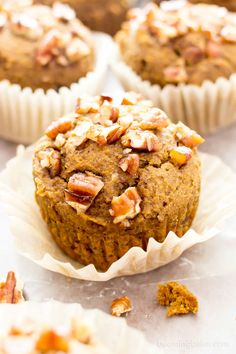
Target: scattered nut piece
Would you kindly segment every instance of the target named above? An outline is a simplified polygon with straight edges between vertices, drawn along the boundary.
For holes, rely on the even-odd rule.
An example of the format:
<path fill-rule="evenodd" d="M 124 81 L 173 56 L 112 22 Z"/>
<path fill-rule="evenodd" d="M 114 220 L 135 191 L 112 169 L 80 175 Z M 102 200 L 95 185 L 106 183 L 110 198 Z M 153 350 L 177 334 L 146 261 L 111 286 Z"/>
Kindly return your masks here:
<path fill-rule="evenodd" d="M 140 150 L 146 150 L 150 152 L 153 151 L 158 151 L 160 146 L 157 136 L 153 133 L 148 131 L 132 130 L 130 130 L 122 137 L 121 142 L 124 147 L 129 147 Z"/>
<path fill-rule="evenodd" d="M 50 139 L 55 140 L 58 134 L 63 134 L 72 129 L 73 125 L 73 118 L 75 118 L 78 116 L 74 114 L 73 114 L 61 118 L 51 123 L 51 124 L 47 129 L 45 133 Z"/>
<path fill-rule="evenodd" d="M 91 340 L 91 333 L 88 327 L 84 325 L 82 325 L 76 321 L 76 319 L 75 318 L 72 322 L 72 334 L 73 338 L 74 338 L 80 342 L 87 345 L 88 344 L 90 344 Z"/>
<path fill-rule="evenodd" d="M 121 169 L 125 172 L 129 173 L 131 175 L 135 175 L 139 167 L 139 155 L 135 154 L 129 154 L 129 155 L 124 157 L 119 161 L 119 165 Z"/>
<path fill-rule="evenodd" d="M 192 151 L 191 149 L 184 146 L 180 146 L 170 151 L 170 155 L 172 162 L 176 165 L 181 167 L 182 166 L 186 164 L 188 160 L 190 160 L 192 156 Z"/>
<path fill-rule="evenodd" d="M 61 171 L 61 157 L 60 152 L 51 148 L 48 149 L 44 150 L 43 150 L 38 153 L 39 158 L 41 167 L 47 169 L 51 178 L 53 178 L 59 175 Z"/>
<path fill-rule="evenodd" d="M 100 178 L 93 176 L 89 176 L 83 173 L 78 173 L 70 177 L 67 187 L 65 191 L 66 202 L 79 212 L 85 212 L 91 205 L 93 201 L 98 194 L 104 186 L 104 184 Z"/>
<path fill-rule="evenodd" d="M 10 27 L 13 33 L 19 36 L 22 36 L 32 40 L 36 40 L 40 38 L 43 34 L 43 29 L 37 20 L 25 14 L 20 14 L 15 13 L 11 18 L 10 25 Z"/>
<path fill-rule="evenodd" d="M 215 42 L 211 40 L 207 43 L 206 49 L 206 53 L 208 57 L 213 58 L 221 58 L 223 56 L 223 52 L 221 46 Z"/>
<path fill-rule="evenodd" d="M 88 45 L 85 42 L 78 38 L 73 38 L 67 46 L 66 49 L 66 55 L 70 62 L 75 62 L 88 55 L 89 55 L 90 51 L 90 49 Z"/>
<path fill-rule="evenodd" d="M 129 312 L 132 310 L 132 305 L 130 299 L 126 296 L 124 297 L 118 298 L 114 300 L 113 301 L 111 305 L 111 313 L 113 316 L 120 317 L 120 316 Z"/>
<path fill-rule="evenodd" d="M 59 351 L 64 353 L 68 353 L 70 348 L 69 347 L 69 343 L 67 337 L 60 335 L 56 333 L 52 330 L 48 330 L 41 334 L 36 344 L 36 345 L 35 349 L 40 351 L 40 353 L 47 353 L 50 351 Z"/>
<path fill-rule="evenodd" d="M 167 316 L 170 317 L 175 315 L 179 315 L 191 313 L 196 314 L 198 311 L 198 301 L 195 295 L 192 294 L 187 288 L 187 287 L 177 282 L 172 281 L 165 284 L 158 284 L 157 301 L 161 306 L 167 306 Z"/>
<path fill-rule="evenodd" d="M 36 53 L 36 62 L 40 64 L 41 66 L 45 66 L 48 65 L 53 58 L 54 56 L 58 56 L 60 53 L 59 48 L 63 39 L 62 37 L 62 33 L 58 30 L 57 29 L 53 29 L 46 33 L 41 42 Z"/>
<path fill-rule="evenodd" d="M 166 67 L 163 72 L 164 73 L 164 77 L 166 81 L 166 82 L 175 83 L 177 84 L 180 83 L 186 82 L 187 78 L 187 74 L 184 68 L 183 67 L 175 66 L 168 66 L 170 67 Z"/>
<path fill-rule="evenodd" d="M 69 22 L 76 18 L 76 14 L 74 10 L 68 5 L 57 2 L 55 3 L 54 3 L 52 8 L 53 12 L 53 15 L 59 20 L 63 22 Z"/>
<path fill-rule="evenodd" d="M 127 92 L 123 98 L 122 102 L 120 103 L 123 105 L 135 105 L 141 100 L 142 96 L 140 94 L 133 92 Z"/>
<path fill-rule="evenodd" d="M 194 131 L 189 128 L 183 124 L 184 123 L 179 122 L 176 127 L 176 135 L 177 139 L 187 147 L 192 148 L 194 148 L 199 145 L 203 143 L 204 143 L 205 140 L 198 134 Z"/>
<path fill-rule="evenodd" d="M 161 110 L 157 108 L 152 108 L 145 114 L 141 114 L 141 121 L 139 125 L 141 129 L 145 130 L 162 129 L 168 126 L 169 122 L 168 121 L 167 115 Z"/>
<path fill-rule="evenodd" d="M 24 301 L 23 292 L 22 294 L 22 289 L 18 289 L 17 286 L 17 280 L 14 272 L 9 272 L 7 276 L 6 282 L 4 282 L 0 283 L 0 303 L 10 303 L 14 304 L 19 303 Z"/>
<path fill-rule="evenodd" d="M 236 27 L 232 25 L 227 25 L 222 29 L 221 34 L 222 38 L 227 41 L 230 42 L 236 42 Z"/>
<path fill-rule="evenodd" d="M 111 208 L 110 213 L 114 218 L 112 222 L 116 224 L 121 222 L 126 219 L 132 219 L 137 215 L 139 214 L 141 210 L 140 208 L 140 204 L 142 200 L 139 195 L 137 190 L 136 187 L 130 187 L 125 190 L 125 192 L 118 197 L 113 197 L 111 205 L 112 205 L 112 210 Z"/>

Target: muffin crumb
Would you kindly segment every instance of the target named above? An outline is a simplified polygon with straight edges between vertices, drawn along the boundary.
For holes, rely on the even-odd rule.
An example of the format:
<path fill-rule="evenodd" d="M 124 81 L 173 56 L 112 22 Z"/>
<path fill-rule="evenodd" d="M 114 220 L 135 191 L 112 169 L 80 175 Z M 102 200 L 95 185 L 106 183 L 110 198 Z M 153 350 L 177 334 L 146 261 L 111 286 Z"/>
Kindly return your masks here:
<path fill-rule="evenodd" d="M 132 305 L 130 299 L 126 296 L 124 297 L 118 298 L 114 300 L 113 301 L 111 307 L 111 313 L 113 316 L 120 317 L 120 316 L 129 312 L 132 310 Z"/>
<path fill-rule="evenodd" d="M 159 304 L 163 306 L 167 306 L 167 317 L 171 317 L 175 315 L 179 315 L 191 313 L 196 314 L 198 311 L 198 302 L 197 297 L 188 290 L 187 287 L 177 282 L 172 281 L 165 284 L 159 284 L 158 287 L 157 300 Z"/>

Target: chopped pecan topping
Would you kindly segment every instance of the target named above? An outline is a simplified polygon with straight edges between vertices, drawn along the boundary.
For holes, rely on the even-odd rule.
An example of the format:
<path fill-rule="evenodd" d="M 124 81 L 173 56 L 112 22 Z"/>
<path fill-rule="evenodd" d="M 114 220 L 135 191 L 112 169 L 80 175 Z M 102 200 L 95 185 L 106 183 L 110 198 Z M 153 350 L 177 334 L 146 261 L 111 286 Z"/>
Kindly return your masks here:
<path fill-rule="evenodd" d="M 213 58 L 219 58 L 223 56 L 223 52 L 221 46 L 215 42 L 210 40 L 207 44 L 206 49 L 206 53 L 208 57 Z"/>
<path fill-rule="evenodd" d="M 114 300 L 113 301 L 111 305 L 111 313 L 113 316 L 120 317 L 120 316 L 129 312 L 132 310 L 132 305 L 130 300 L 127 296 L 123 296 L 125 297 L 118 298 Z"/>
<path fill-rule="evenodd" d="M 113 98 L 107 95 L 104 94 L 99 97 L 100 105 L 101 105 L 106 101 L 110 103 L 114 102 L 113 101 Z"/>
<path fill-rule="evenodd" d="M 138 215 L 141 210 L 140 208 L 140 204 L 142 200 L 139 195 L 137 191 L 136 187 L 130 187 L 125 190 L 125 192 L 118 197 L 113 197 L 111 205 L 112 205 L 112 209 L 110 211 L 111 216 L 115 217 L 114 218 L 113 222 L 116 224 L 121 222 L 125 220 L 126 219 L 132 219 L 137 215 Z"/>
<path fill-rule="evenodd" d="M 69 346 L 69 342 L 67 337 L 60 335 L 56 333 L 52 330 L 49 330 L 42 333 L 37 341 L 35 349 L 39 351 L 41 352 L 39 353 L 47 353 L 51 351 L 56 351 L 66 353 L 68 353 L 70 349 Z"/>
<path fill-rule="evenodd" d="M 117 107 L 113 106 L 110 103 L 106 104 L 106 100 L 102 105 L 100 109 L 100 123 L 103 125 L 110 125 L 109 123 L 113 122 L 114 123 L 116 122 L 119 116 L 119 110 Z"/>
<path fill-rule="evenodd" d="M 19 290 L 16 288 L 17 284 L 16 278 L 14 272 L 9 272 L 5 283 L 0 283 L 0 303 L 9 303 L 13 304 L 18 303 L 24 301 L 23 295 L 21 290 Z"/>
<path fill-rule="evenodd" d="M 91 333 L 88 327 L 84 325 L 79 324 L 75 319 L 72 323 L 72 334 L 73 338 L 74 338 L 80 342 L 87 345 L 88 344 L 90 344 L 91 340 Z"/>
<path fill-rule="evenodd" d="M 136 105 L 141 99 L 141 95 L 133 92 L 127 92 L 123 98 L 122 103 L 120 104 L 125 105 Z"/>
<path fill-rule="evenodd" d="M 71 115 L 67 116 L 66 116 L 55 121 L 51 123 L 51 124 L 47 129 L 45 133 L 50 139 L 55 140 L 58 134 L 63 134 L 72 129 L 73 125 L 73 118 L 75 118 L 78 116 L 74 114 Z"/>
<path fill-rule="evenodd" d="M 114 124 L 109 127 L 105 127 L 101 125 L 93 125 L 87 134 L 87 138 L 93 141 L 94 141 L 100 145 L 105 145 L 105 144 L 114 142 L 116 137 L 118 132 L 120 128 L 120 125 L 118 124 Z M 118 139 L 118 138 L 116 139 L 117 141 Z"/>
<path fill-rule="evenodd" d="M 129 147 L 140 150 L 146 150 L 150 152 L 159 150 L 160 146 L 157 136 L 153 133 L 148 131 L 132 130 L 130 130 L 122 137 L 121 142 L 124 147 Z"/>
<path fill-rule="evenodd" d="M 104 186 L 104 184 L 100 178 L 82 173 L 78 173 L 70 177 L 67 188 L 65 191 L 66 202 L 79 212 L 85 212 L 91 205 L 93 201 Z"/>
<path fill-rule="evenodd" d="M 119 161 L 119 165 L 121 169 L 125 172 L 129 173 L 131 175 L 135 175 L 139 167 L 139 155 L 135 154 L 129 154 L 129 155 L 124 157 Z"/>
<path fill-rule="evenodd" d="M 189 148 L 193 148 L 201 144 L 205 141 L 201 136 L 194 131 L 189 128 L 182 123 L 181 122 L 177 124 L 176 129 L 176 135 L 177 139 L 187 147 Z"/>
<path fill-rule="evenodd" d="M 11 17 L 10 26 L 11 29 L 16 35 L 25 37 L 32 40 L 36 40 L 40 38 L 43 34 L 43 29 L 37 20 L 25 14 L 20 13 L 22 14 L 15 14 Z"/>
<path fill-rule="evenodd" d="M 88 98 L 79 98 L 77 102 L 76 111 L 76 113 L 81 114 L 94 113 L 98 113 L 100 108 L 99 102 L 98 102 L 95 100 Z"/>
<path fill-rule="evenodd" d="M 157 108 L 151 108 L 145 115 L 145 113 L 141 115 L 141 119 L 142 119 L 139 125 L 140 128 L 144 130 L 161 129 L 162 129 L 168 126 L 168 119 L 166 114 L 161 110 Z"/>
<path fill-rule="evenodd" d="M 63 22 L 69 22 L 75 19 L 76 18 L 76 14 L 74 10 L 68 5 L 57 2 L 55 3 L 54 3 L 52 8 L 53 12 L 53 15 L 59 20 Z"/>
<path fill-rule="evenodd" d="M 227 25 L 222 29 L 221 34 L 222 38 L 226 41 L 231 42 L 236 42 L 236 25 L 232 26 L 234 25 Z"/>
<path fill-rule="evenodd" d="M 0 13 L 0 30 L 4 28 L 3 27 L 6 25 L 7 19 L 7 15 L 4 13 Z"/>
<path fill-rule="evenodd" d="M 53 178 L 59 175 L 61 171 L 61 157 L 60 152 L 51 148 L 48 148 L 48 149 L 41 151 L 38 154 L 40 161 L 41 167 L 47 169 L 51 178 Z"/>
<path fill-rule="evenodd" d="M 36 60 L 40 65 L 45 66 L 53 59 L 55 52 L 55 50 L 58 50 L 60 38 L 60 33 L 57 29 L 53 29 L 47 33 L 42 40 L 36 54 Z"/>
<path fill-rule="evenodd" d="M 184 82 L 187 80 L 187 74 L 184 68 L 179 66 L 169 66 L 164 69 L 164 77 L 167 82 L 176 83 L 176 84 Z"/>
<path fill-rule="evenodd" d="M 199 48 L 194 46 L 190 46 L 183 51 L 182 55 L 185 60 L 187 64 L 192 65 L 197 63 L 202 60 L 205 56 L 204 52 Z"/>
<path fill-rule="evenodd" d="M 75 62 L 84 57 L 90 54 L 90 49 L 88 45 L 80 39 L 79 38 L 75 38 L 70 41 L 66 48 L 66 55 L 70 62 Z"/>
<path fill-rule="evenodd" d="M 181 166 L 185 165 L 192 156 L 192 150 L 189 148 L 184 146 L 180 146 L 170 151 L 170 156 L 173 163 L 177 166 Z"/>

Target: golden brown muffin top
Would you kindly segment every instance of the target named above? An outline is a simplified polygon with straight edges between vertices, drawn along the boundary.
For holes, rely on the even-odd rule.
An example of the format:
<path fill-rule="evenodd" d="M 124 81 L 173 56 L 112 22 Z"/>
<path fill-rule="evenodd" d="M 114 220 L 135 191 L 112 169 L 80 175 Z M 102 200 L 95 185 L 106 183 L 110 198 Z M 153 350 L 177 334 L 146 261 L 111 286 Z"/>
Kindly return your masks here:
<path fill-rule="evenodd" d="M 174 125 L 163 111 L 153 106 L 151 101 L 143 100 L 140 95 L 133 93 L 127 93 L 115 98 L 107 95 L 90 98 L 79 99 L 76 111 L 77 112 L 53 122 L 46 131 L 44 136 L 39 143 L 36 149 L 36 155 L 42 173 L 49 182 L 57 176 L 66 181 L 65 196 L 66 202 L 79 212 L 87 210 L 104 187 L 104 182 L 101 177 L 103 168 L 98 161 L 92 161 L 93 166 L 99 165 L 99 169 L 92 173 L 85 170 L 78 171 L 77 160 L 81 158 L 83 150 L 88 151 L 85 157 L 90 162 L 89 149 L 96 150 L 96 146 L 104 148 L 104 157 L 108 148 L 116 154 L 112 146 L 116 146 L 120 156 L 117 160 L 115 155 L 113 160 L 118 164 L 114 168 L 124 173 L 128 180 L 137 178 L 139 169 L 149 162 L 157 165 L 169 160 L 177 169 L 184 167 L 195 154 L 196 147 L 205 140 L 181 123 Z M 113 197 L 110 212 L 114 223 L 119 223 L 125 220 L 134 218 L 140 211 L 140 204 L 142 200 L 134 186 L 128 188 L 118 197 Z"/>
<path fill-rule="evenodd" d="M 38 64 L 42 66 L 46 66 L 53 61 L 59 65 L 66 66 L 78 62 L 84 57 L 90 55 L 93 51 L 93 43 L 90 31 L 76 18 L 75 11 L 67 5 L 56 2 L 51 8 L 43 5 L 34 5 L 20 8 L 16 6 L 14 10 L 6 4 L 0 10 L 0 36 L 5 36 L 6 39 L 13 41 L 15 36 L 19 37 L 24 40 L 27 45 L 32 41 L 32 49 L 35 53 L 35 59 Z"/>

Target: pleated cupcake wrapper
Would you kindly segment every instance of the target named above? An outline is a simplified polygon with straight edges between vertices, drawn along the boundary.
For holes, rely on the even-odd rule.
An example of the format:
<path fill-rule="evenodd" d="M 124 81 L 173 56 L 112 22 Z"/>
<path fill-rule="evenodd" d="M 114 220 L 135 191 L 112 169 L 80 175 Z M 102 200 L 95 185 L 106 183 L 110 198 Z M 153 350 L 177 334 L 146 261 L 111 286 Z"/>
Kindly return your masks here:
<path fill-rule="evenodd" d="M 96 47 L 95 64 L 94 70 L 69 87 L 61 87 L 58 91 L 51 89 L 45 92 L 42 88 L 34 91 L 30 88 L 26 88 L 22 89 L 18 84 L 12 84 L 6 80 L 0 82 L 0 137 L 19 143 L 29 144 L 35 141 L 52 121 L 74 110 L 78 96 L 82 94 L 96 95 L 100 93 L 105 77 L 109 60 L 109 56 L 112 46 L 112 40 L 108 35 L 100 33 L 95 33 L 94 38 Z"/>
<path fill-rule="evenodd" d="M 42 303 L 27 302 L 13 306 L 9 305 L 1 304 L 0 309 L 0 337 L 9 331 L 12 326 L 16 326 L 26 320 L 38 324 L 39 328 L 51 326 L 58 328 L 63 328 L 71 324 L 71 320 L 76 318 L 78 324 L 85 325 L 91 332 L 94 344 L 90 346 L 81 346 L 79 354 L 135 354 L 163 354 L 162 350 L 149 343 L 141 332 L 128 326 L 125 320 L 112 317 L 99 310 L 85 310 L 78 304 L 66 304 L 53 301 Z"/>
<path fill-rule="evenodd" d="M 206 80 L 201 86 L 181 84 L 177 86 L 173 85 L 166 85 L 163 89 L 158 85 L 152 85 L 149 81 L 145 81 L 138 75 L 121 59 L 118 48 L 114 44 L 113 54 L 111 58 L 111 67 L 113 72 L 119 79 L 126 90 L 136 91 L 140 93 L 145 97 L 152 100 L 154 104 L 165 111 L 171 120 L 175 123 L 181 121 L 193 129 L 204 135 L 215 132 L 221 128 L 225 127 L 236 121 L 236 74 L 231 75 L 230 79 L 220 78 L 214 83 Z"/>
<path fill-rule="evenodd" d="M 206 241 L 219 233 L 223 228 L 225 219 L 236 213 L 236 175 L 219 158 L 205 154 L 200 154 L 202 165 L 202 186 L 200 202 L 196 217 L 191 228 L 182 238 L 178 238 L 175 233 L 170 232 L 164 242 L 160 243 L 150 238 L 146 251 L 138 247 L 133 247 L 122 257 L 113 263 L 106 272 L 99 272 L 92 264 L 84 266 L 72 260 L 59 249 L 49 233 L 46 225 L 42 218 L 34 197 L 34 185 L 32 177 L 32 164 L 33 146 L 25 149 L 21 146 L 18 150 L 17 156 L 8 163 L 6 169 L 0 174 L 0 217 L 8 226 L 10 234 L 14 241 L 16 251 L 44 268 L 75 278 L 93 281 L 105 281 L 119 276 L 130 275 L 147 272 L 162 266 L 176 259 L 187 249 L 198 243 Z"/>

